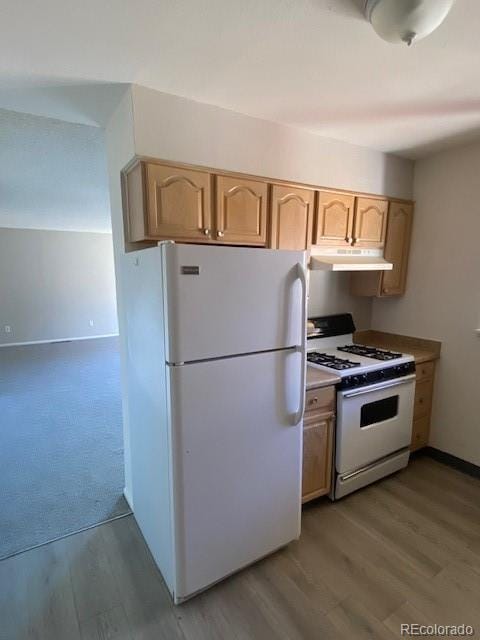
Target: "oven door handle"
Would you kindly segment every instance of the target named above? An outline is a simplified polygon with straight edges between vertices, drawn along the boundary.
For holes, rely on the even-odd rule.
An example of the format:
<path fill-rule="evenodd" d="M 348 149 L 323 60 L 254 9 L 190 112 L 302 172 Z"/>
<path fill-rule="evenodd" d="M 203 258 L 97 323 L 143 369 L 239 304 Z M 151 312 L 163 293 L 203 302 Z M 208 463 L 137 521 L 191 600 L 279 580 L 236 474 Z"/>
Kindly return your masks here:
<path fill-rule="evenodd" d="M 379 385 L 374 385 L 351 392 L 343 393 L 343 398 L 350 398 L 370 393 L 377 391 L 399 386 L 409 383 L 416 379 L 416 375 L 412 374 L 405 377 L 400 380 L 389 382 Z"/>

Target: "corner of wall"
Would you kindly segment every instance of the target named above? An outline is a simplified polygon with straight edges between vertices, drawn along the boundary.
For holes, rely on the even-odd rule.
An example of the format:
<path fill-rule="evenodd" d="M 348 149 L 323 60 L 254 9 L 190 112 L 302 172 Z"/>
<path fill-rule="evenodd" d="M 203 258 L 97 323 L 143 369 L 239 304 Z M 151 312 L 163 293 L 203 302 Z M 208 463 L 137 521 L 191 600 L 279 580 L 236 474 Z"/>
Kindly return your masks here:
<path fill-rule="evenodd" d="M 106 125 L 105 132 L 112 226 L 117 300 L 117 311 L 118 317 L 122 388 L 122 404 L 125 466 L 125 492 L 127 496 L 132 496 L 131 475 L 130 442 L 128 415 L 128 409 L 126 357 L 127 350 L 125 326 L 125 317 L 122 268 L 122 260 L 125 246 L 120 175 L 122 168 L 135 156 L 135 148 L 133 90 L 132 85 L 128 85 L 121 99 Z"/>

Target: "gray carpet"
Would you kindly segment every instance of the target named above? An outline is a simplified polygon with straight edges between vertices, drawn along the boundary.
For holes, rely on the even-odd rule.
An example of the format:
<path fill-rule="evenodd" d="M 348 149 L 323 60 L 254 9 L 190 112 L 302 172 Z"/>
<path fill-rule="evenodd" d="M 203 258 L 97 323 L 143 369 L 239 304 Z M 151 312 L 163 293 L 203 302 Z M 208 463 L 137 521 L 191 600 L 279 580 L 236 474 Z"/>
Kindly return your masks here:
<path fill-rule="evenodd" d="M 0 558 L 96 524 L 129 512 L 128 506 L 122 495 L 124 480 L 118 337 L 71 342 L 0 348 Z"/>

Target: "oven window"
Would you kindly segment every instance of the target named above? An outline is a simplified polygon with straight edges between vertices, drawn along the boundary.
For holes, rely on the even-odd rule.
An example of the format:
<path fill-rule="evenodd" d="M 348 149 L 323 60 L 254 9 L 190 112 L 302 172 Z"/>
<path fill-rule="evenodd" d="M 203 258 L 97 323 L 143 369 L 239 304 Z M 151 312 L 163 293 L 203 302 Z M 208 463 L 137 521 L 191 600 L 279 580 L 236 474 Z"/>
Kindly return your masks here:
<path fill-rule="evenodd" d="M 360 427 L 364 427 L 390 419 L 394 417 L 398 414 L 398 410 L 399 396 L 397 395 L 363 405 L 361 409 L 361 416 Z"/>

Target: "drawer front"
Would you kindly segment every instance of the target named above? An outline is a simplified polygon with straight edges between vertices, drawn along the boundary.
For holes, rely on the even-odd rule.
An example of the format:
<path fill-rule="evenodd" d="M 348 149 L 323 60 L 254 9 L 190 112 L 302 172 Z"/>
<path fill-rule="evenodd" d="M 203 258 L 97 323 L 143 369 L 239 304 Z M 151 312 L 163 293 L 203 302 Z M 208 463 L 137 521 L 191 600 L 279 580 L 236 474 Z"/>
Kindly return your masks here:
<path fill-rule="evenodd" d="M 321 388 L 307 390 L 306 392 L 305 413 L 313 412 L 318 412 L 322 413 L 333 412 L 335 411 L 335 397 L 336 395 L 334 387 L 327 387 Z"/>
<path fill-rule="evenodd" d="M 433 380 L 428 380 L 416 383 L 414 406 L 414 420 L 424 417 L 430 414 L 432 405 L 433 387 Z"/>
<path fill-rule="evenodd" d="M 416 369 L 416 373 L 417 383 L 427 379 L 432 379 L 434 375 L 435 366 L 435 362 L 427 362 L 417 365 Z"/>
<path fill-rule="evenodd" d="M 414 451 L 428 445 L 430 428 L 430 415 L 426 416 L 413 421 L 412 431 L 411 450 Z"/>

